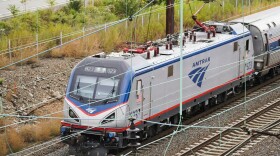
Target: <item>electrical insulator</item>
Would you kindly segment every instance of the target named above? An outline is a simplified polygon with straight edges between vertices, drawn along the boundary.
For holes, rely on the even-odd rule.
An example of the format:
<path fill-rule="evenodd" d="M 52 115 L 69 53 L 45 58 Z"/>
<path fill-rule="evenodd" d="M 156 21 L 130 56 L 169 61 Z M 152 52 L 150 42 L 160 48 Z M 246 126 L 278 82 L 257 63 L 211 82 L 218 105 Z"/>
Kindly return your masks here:
<path fill-rule="evenodd" d="M 192 34 L 191 32 L 190 36 L 189 41 L 192 41 L 193 32 Z"/>
<path fill-rule="evenodd" d="M 217 36 L 216 35 L 216 31 L 213 31 L 213 37 Z"/>
<path fill-rule="evenodd" d="M 194 36 L 193 43 L 197 42 L 196 41 L 196 33 L 194 33 Z"/>
<path fill-rule="evenodd" d="M 184 33 L 185 36 L 188 37 L 188 31 L 187 29 Z"/>
<path fill-rule="evenodd" d="M 148 59 L 152 58 L 150 56 L 150 51 L 147 51 L 147 59 Z"/>
<path fill-rule="evenodd" d="M 210 39 L 210 31 L 208 31 L 207 34 L 207 39 Z"/>

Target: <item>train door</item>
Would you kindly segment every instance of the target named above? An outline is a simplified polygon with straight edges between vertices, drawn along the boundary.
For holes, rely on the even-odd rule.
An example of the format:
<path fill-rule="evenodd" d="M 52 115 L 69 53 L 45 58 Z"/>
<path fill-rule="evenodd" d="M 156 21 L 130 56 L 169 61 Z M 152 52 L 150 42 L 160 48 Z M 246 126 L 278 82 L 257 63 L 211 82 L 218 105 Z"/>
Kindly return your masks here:
<path fill-rule="evenodd" d="M 143 83 L 143 81 L 138 79 L 136 89 L 136 94 L 137 98 L 136 99 L 137 106 L 141 107 L 140 113 L 141 115 L 141 119 L 146 119 L 150 117 L 150 112 L 151 112 L 150 108 L 151 104 L 150 105 L 151 100 L 151 96 L 150 98 L 151 92 L 151 82 L 149 83 Z"/>
<path fill-rule="evenodd" d="M 244 67 L 245 61 L 244 63 L 245 56 L 245 52 L 241 45 L 240 46 L 240 42 L 234 42 L 234 50 L 238 50 L 239 56 L 239 76 L 243 76 L 244 74 Z"/>

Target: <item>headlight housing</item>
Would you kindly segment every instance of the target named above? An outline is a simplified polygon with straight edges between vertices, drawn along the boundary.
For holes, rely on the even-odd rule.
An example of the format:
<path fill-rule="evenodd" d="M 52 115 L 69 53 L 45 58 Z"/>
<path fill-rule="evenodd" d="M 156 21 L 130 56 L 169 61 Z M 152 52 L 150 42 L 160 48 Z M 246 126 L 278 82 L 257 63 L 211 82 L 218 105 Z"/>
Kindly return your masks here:
<path fill-rule="evenodd" d="M 74 120 L 78 122 L 79 122 L 79 119 L 77 119 L 78 117 L 73 110 L 69 108 L 69 117 L 74 118 L 76 118 Z"/>
<path fill-rule="evenodd" d="M 104 119 L 101 123 L 102 125 L 108 123 L 113 122 L 115 119 L 115 112 L 111 114 Z"/>

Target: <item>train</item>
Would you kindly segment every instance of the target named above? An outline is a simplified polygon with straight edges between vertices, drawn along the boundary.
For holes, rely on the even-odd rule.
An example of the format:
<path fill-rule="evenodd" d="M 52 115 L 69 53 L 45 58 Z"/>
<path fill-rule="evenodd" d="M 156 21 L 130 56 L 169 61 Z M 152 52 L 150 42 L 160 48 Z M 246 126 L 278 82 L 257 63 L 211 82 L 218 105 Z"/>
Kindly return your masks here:
<path fill-rule="evenodd" d="M 181 53 L 179 43 L 183 41 L 182 59 L 183 63 L 182 92 L 182 108 L 184 117 L 202 110 L 207 107 L 219 104 L 225 101 L 229 95 L 240 94 L 245 84 L 252 85 L 257 82 L 262 82 L 266 76 L 273 76 L 280 73 L 280 6 L 227 22 L 220 22 L 208 21 L 201 24 L 194 15 L 193 18 L 196 24 L 196 28 L 184 31 L 183 38 L 175 34 L 168 35 L 165 39 L 161 39 L 131 48 L 125 48 L 121 51 L 108 54 L 100 53 L 85 58 L 74 67 L 71 73 L 67 87 L 64 102 L 64 118 L 61 122 L 61 135 L 72 148 L 75 152 L 84 151 L 88 154 L 98 148 L 104 151 L 126 148 L 130 142 L 127 131 L 130 127 L 130 118 L 134 119 L 135 126 L 139 129 L 137 133 L 142 140 L 155 135 L 165 127 L 157 123 L 167 123 L 178 124 L 180 120 L 179 112 L 180 102 L 179 98 L 180 64 Z"/>

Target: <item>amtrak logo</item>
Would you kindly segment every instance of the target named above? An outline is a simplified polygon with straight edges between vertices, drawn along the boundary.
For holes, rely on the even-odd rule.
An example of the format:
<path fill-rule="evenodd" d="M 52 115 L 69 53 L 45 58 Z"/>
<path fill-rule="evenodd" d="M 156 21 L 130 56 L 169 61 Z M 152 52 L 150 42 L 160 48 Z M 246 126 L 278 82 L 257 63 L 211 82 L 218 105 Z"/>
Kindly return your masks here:
<path fill-rule="evenodd" d="M 191 80 L 199 87 L 201 87 L 202 83 L 205 73 L 208 68 L 208 66 L 211 64 L 209 64 L 205 67 L 199 67 L 192 70 L 188 75 Z"/>
<path fill-rule="evenodd" d="M 92 114 L 93 113 L 96 111 L 96 108 L 87 108 L 86 110 L 87 112 Z"/>
<path fill-rule="evenodd" d="M 205 73 L 207 70 L 210 64 L 210 63 L 206 66 L 202 67 L 197 67 L 198 66 L 199 66 L 205 63 L 210 62 L 210 58 L 209 56 L 208 58 L 200 60 L 194 63 L 193 62 L 193 67 L 196 67 L 198 68 L 193 69 L 188 75 L 191 80 L 199 87 L 203 86 L 202 85 L 203 80 Z"/>
<path fill-rule="evenodd" d="M 192 65 L 193 68 L 201 65 L 205 63 L 210 62 L 210 57 L 204 59 L 202 59 L 193 63 L 193 67 Z"/>

